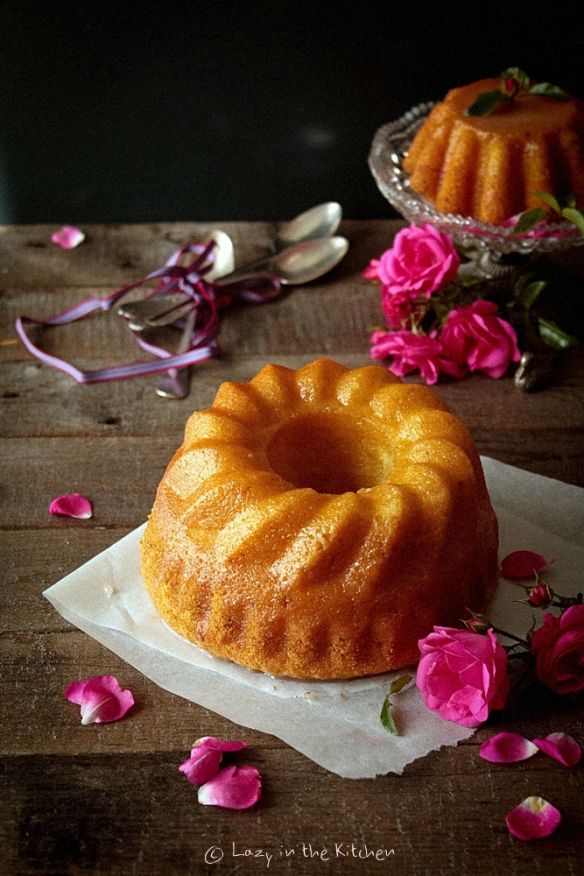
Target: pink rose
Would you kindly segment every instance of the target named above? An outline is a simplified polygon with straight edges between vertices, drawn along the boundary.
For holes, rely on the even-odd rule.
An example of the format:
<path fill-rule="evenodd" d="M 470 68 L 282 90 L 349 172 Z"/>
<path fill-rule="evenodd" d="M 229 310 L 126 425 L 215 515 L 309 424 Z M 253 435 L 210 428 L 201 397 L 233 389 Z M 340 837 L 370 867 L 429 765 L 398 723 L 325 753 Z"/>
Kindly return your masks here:
<path fill-rule="evenodd" d="M 584 689 L 584 604 L 577 604 L 569 607 L 559 618 L 548 613 L 544 617 L 542 626 L 536 630 L 531 639 L 531 651 L 536 659 L 536 670 L 540 679 L 545 685 L 558 694 L 574 693 Z"/>
<path fill-rule="evenodd" d="M 408 292 L 388 293 L 386 287 L 382 287 L 381 294 L 381 303 L 386 319 L 388 327 L 394 329 L 404 328 L 411 323 L 411 318 L 414 312 L 414 300 Z"/>
<path fill-rule="evenodd" d="M 413 371 L 418 368 L 426 384 L 435 384 L 441 371 L 456 377 L 462 376 L 462 369 L 455 363 L 443 356 L 441 344 L 436 338 L 426 335 L 419 335 L 409 331 L 397 331 L 389 332 L 375 331 L 371 337 L 371 354 L 373 358 L 384 359 L 393 356 L 393 360 L 389 366 L 389 370 L 401 377 Z"/>
<path fill-rule="evenodd" d="M 499 644 L 492 629 L 483 635 L 466 630 L 444 627 L 434 627 L 434 632 L 418 642 L 421 658 L 417 672 L 416 683 L 428 707 L 437 712 L 442 717 L 467 727 L 476 727 L 487 720 L 490 710 L 504 707 L 509 690 L 509 682 L 507 676 L 507 654 Z"/>
<path fill-rule="evenodd" d="M 380 263 L 380 259 L 372 259 L 367 266 L 363 272 L 363 277 L 375 281 L 379 281 L 380 279 L 379 273 Z"/>
<path fill-rule="evenodd" d="M 465 307 L 453 308 L 449 314 L 440 336 L 444 354 L 461 366 L 467 366 L 470 371 L 480 371 L 492 378 L 502 378 L 511 361 L 518 361 L 520 357 L 515 330 L 509 323 L 495 315 L 498 309 L 494 302 L 479 300 Z"/>
<path fill-rule="evenodd" d="M 432 225 L 428 224 L 420 227 L 413 225 L 400 231 L 395 237 L 393 247 L 385 251 L 378 260 L 373 260 L 365 271 L 363 276 L 381 281 L 385 294 L 408 292 L 413 299 L 421 295 L 428 298 L 442 285 L 453 279 L 457 272 L 460 262 L 459 257 L 449 236 L 436 230 Z"/>

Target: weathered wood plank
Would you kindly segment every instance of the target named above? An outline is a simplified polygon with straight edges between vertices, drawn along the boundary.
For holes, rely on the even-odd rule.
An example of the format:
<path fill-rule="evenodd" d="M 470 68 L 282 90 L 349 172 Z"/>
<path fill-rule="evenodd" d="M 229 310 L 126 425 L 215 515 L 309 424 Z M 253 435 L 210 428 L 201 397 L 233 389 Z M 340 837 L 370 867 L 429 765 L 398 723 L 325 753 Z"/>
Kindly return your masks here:
<path fill-rule="evenodd" d="M 269 360 L 295 368 L 311 360 L 319 352 L 266 355 L 254 354 L 230 356 L 227 350 L 222 357 L 192 368 L 191 395 L 181 402 L 168 402 L 155 395 L 156 377 L 81 387 L 66 376 L 44 366 L 9 361 L 3 365 L 3 390 L 0 394 L 1 432 L 6 437 L 43 437 L 81 435 L 91 437 L 150 435 L 163 429 L 175 433 L 179 432 L 191 411 L 209 406 L 222 380 L 248 380 Z M 515 389 L 509 379 L 494 381 L 479 376 L 440 384 L 435 389 L 476 435 L 480 431 L 521 432 L 580 430 L 584 428 L 584 404 L 581 388 L 584 383 L 584 351 L 574 349 L 567 354 L 565 371 L 554 385 L 539 393 L 525 394 Z M 355 353 L 332 351 L 329 355 L 350 367 L 374 364 L 363 351 Z"/>
<path fill-rule="evenodd" d="M 79 492 L 89 497 L 94 504 L 94 518 L 88 521 L 78 521 L 80 526 L 133 527 L 144 521 L 152 503 L 157 484 L 181 437 L 168 433 L 162 437 L 144 438 L 104 438 L 98 441 L 80 438 L 68 439 L 32 439 L 19 445 L 17 456 L 10 466 L 10 471 L 3 474 L 4 494 L 0 520 L 4 526 L 37 529 L 62 526 L 68 533 L 71 523 L 66 519 L 49 518 L 48 505 L 51 499 L 62 493 Z M 6 468 L 6 453 L 0 466 Z"/>
<path fill-rule="evenodd" d="M 381 322 L 378 293 L 370 283 L 349 278 L 335 281 L 333 271 L 329 279 L 285 293 L 281 299 L 262 305 L 235 304 L 224 314 L 219 339 L 223 355 L 231 358 L 252 354 L 265 356 L 290 355 L 300 352 L 315 356 L 336 353 L 361 353 L 364 358 L 368 357 L 370 331 Z M 30 329 L 29 334 L 35 343 L 50 354 L 77 361 L 85 367 L 96 367 L 98 360 L 103 365 L 152 358 L 140 349 L 122 318 L 111 312 L 92 315 L 73 324 L 53 329 Z M 54 292 L 45 289 L 22 295 L 15 289 L 5 295 L 4 313 L 0 327 L 0 362 L 36 362 L 16 337 L 14 321 L 21 314 L 41 319 L 69 309 L 86 297 L 77 286 Z M 178 332 L 168 330 L 159 336 L 161 344 L 171 349 Z"/>
<path fill-rule="evenodd" d="M 69 629 L 69 625 L 41 595 L 44 590 L 127 534 L 131 528 L 112 529 L 93 525 L 84 526 L 82 522 L 61 520 L 56 527 L 49 526 L 45 529 L 6 530 L 0 531 L 0 553 L 3 563 L 3 585 L 0 589 L 0 613 L 3 631 L 35 632 Z"/>
<path fill-rule="evenodd" d="M 13 287 L 31 289 L 39 285 L 54 288 L 66 286 L 81 286 L 99 289 L 110 285 L 121 286 L 134 280 L 161 266 L 177 248 L 187 243 L 204 239 L 214 227 L 219 227 L 231 236 L 240 260 L 252 258 L 263 248 L 269 248 L 274 223 L 192 223 L 182 222 L 165 224 L 151 223 L 129 225 L 88 225 L 83 227 L 87 238 L 77 249 L 65 251 L 52 243 L 50 237 L 57 227 L 48 225 L 0 226 L 0 241 L 3 257 L 1 283 L 4 288 Z"/>
<path fill-rule="evenodd" d="M 260 872 L 267 869 L 266 859 L 244 860 L 244 849 L 260 849 L 272 855 L 270 872 L 313 874 L 317 866 L 325 872 L 388 872 L 389 868 L 415 876 L 456 872 L 469 876 L 484 871 L 478 861 L 496 861 L 505 873 L 528 876 L 534 873 L 576 874 L 581 849 L 579 833 L 564 824 L 554 838 L 538 845 L 536 856 L 531 846 L 510 840 L 504 822 L 504 814 L 532 790 L 533 776 L 516 767 L 512 783 L 504 770 L 485 768 L 480 784 L 469 772 L 460 772 L 458 759 L 449 752 L 440 752 L 442 768 L 439 783 L 423 769 L 411 768 L 405 777 L 385 777 L 372 782 L 344 782 L 283 751 L 254 748 L 244 756 L 265 775 L 262 808 L 242 814 L 198 806 L 195 791 L 177 772 L 179 757 L 174 749 L 153 753 L 16 758 L 5 761 L 6 786 L 2 820 L 7 842 L 9 873 L 34 872 L 42 860 L 44 873 L 211 873 L 204 856 L 213 846 L 225 855 L 220 868 L 225 872 Z M 573 825 L 582 817 L 582 798 L 575 773 L 568 774 L 559 788 L 555 768 L 543 767 L 538 774 L 538 790 L 574 816 Z M 474 807 L 465 807 L 464 817 L 455 817 L 461 800 L 467 799 L 469 785 L 473 787 Z M 371 860 L 367 850 L 386 849 L 391 855 L 384 861 Z M 335 801 L 331 807 L 315 804 L 324 799 Z"/>
<path fill-rule="evenodd" d="M 215 228 L 220 228 L 232 237 L 237 264 L 244 264 L 271 248 L 276 222 L 233 222 L 197 223 L 178 222 L 111 225 L 85 225 L 86 240 L 77 249 L 65 251 L 50 242 L 51 235 L 57 228 L 47 225 L 0 226 L 0 244 L 2 251 L 1 288 L 33 289 L 38 286 L 54 289 L 70 286 L 89 287 L 97 290 L 112 286 L 118 287 L 135 280 L 161 265 L 179 247 L 187 243 L 202 240 Z M 393 234 L 405 224 L 399 220 L 379 220 L 368 222 L 345 220 L 338 231 L 350 240 L 352 248 L 346 261 L 352 269 L 363 270 L 362 257 L 373 258 L 389 245 Z M 359 259 L 352 258 L 355 252 Z"/>

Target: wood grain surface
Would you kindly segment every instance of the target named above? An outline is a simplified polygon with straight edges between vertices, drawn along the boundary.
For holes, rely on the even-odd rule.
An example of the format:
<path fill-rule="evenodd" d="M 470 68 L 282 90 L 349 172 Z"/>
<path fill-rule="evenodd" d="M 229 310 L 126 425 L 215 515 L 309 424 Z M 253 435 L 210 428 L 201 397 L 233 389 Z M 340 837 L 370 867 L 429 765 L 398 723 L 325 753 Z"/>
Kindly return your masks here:
<path fill-rule="evenodd" d="M 479 760 L 478 745 L 496 730 L 510 728 L 509 715 L 499 716 L 464 744 L 433 753 L 407 767 L 403 775 L 360 781 L 344 780 L 325 771 L 276 738 L 241 728 L 197 705 L 167 693 L 59 616 L 41 595 L 44 589 L 139 525 L 148 514 L 160 476 L 180 440 L 190 410 L 208 405 L 223 379 L 247 380 L 268 360 L 294 367 L 326 354 L 349 366 L 369 364 L 368 335 L 382 321 L 377 288 L 360 276 L 365 264 L 388 246 L 399 222 L 344 222 L 341 231 L 352 243 L 346 259 L 326 277 L 262 307 L 238 306 L 226 314 L 221 333 L 221 357 L 194 369 L 190 397 L 178 403 L 155 396 L 156 376 L 85 387 L 32 359 L 14 335 L 16 315 L 49 316 L 92 294 L 109 292 L 157 267 L 179 244 L 204 236 L 214 226 L 188 223 L 88 227 L 86 243 L 67 253 L 51 245 L 48 225 L 0 228 L 2 407 L 0 535 L 4 576 L 0 589 L 2 693 L 2 804 L 0 812 L 0 873 L 15 874 L 333 873 L 476 874 L 497 872 L 520 875 L 581 873 L 584 808 L 581 767 L 569 770 L 542 756 L 507 768 Z M 469 426 L 482 453 L 528 470 L 584 486 L 584 360 L 579 349 L 565 355 L 552 388 L 527 396 L 514 388 L 511 379 L 493 381 L 480 377 L 439 385 L 438 391 Z M 238 813 L 198 805 L 195 791 L 176 770 L 195 739 L 205 734 L 246 739 L 250 747 L 244 759 L 262 770 L 264 797 L 254 810 Z M 121 320 L 111 312 L 42 336 L 45 348 L 87 366 L 135 359 L 137 350 Z M 63 699 L 63 687 L 73 679 L 110 672 L 134 692 L 137 705 L 125 721 L 81 727 L 76 708 Z M 511 727 L 531 738 L 562 729 L 584 741 L 581 710 L 534 686 L 521 701 Z M 563 824 L 553 837 L 531 845 L 510 838 L 503 815 L 532 793 L 549 798 L 563 812 Z M 266 249 L 274 229 L 269 223 L 215 223 L 232 235 L 240 263 Z M 48 503 L 55 495 L 78 490 L 94 501 L 94 517 L 88 521 L 49 518 Z"/>

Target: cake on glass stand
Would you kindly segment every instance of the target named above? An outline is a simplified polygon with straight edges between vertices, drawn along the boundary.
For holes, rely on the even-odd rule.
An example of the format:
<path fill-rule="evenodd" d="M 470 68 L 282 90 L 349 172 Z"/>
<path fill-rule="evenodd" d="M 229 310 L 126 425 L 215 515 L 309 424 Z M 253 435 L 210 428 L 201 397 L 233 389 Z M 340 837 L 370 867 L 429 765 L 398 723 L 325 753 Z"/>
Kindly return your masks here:
<path fill-rule="evenodd" d="M 475 262 L 474 268 L 487 277 L 497 277 L 509 270 L 509 262 L 516 262 L 519 256 L 529 257 L 556 252 L 584 244 L 584 236 L 575 225 L 567 221 L 540 224 L 534 229 L 522 234 L 513 233 L 513 224 L 496 226 L 467 216 L 441 213 L 427 200 L 412 190 L 403 164 L 403 160 L 416 134 L 429 115 L 435 103 L 426 101 L 411 109 L 398 119 L 381 127 L 375 134 L 369 156 L 369 166 L 379 190 L 391 205 L 407 220 L 418 225 L 430 223 L 439 230 L 449 234 L 465 256 Z"/>
<path fill-rule="evenodd" d="M 426 102 L 413 107 L 398 119 L 382 126 L 373 138 L 368 161 L 371 172 L 382 195 L 408 222 L 420 225 L 431 223 L 437 230 L 449 234 L 467 261 L 460 269 L 461 274 L 505 282 L 520 264 L 526 265 L 543 255 L 557 253 L 584 244 L 584 236 L 576 226 L 567 220 L 541 223 L 531 230 L 520 234 L 514 232 L 515 221 L 511 219 L 503 225 L 493 225 L 468 216 L 441 213 L 427 200 L 412 189 L 403 163 L 414 138 L 434 106 L 434 102 Z M 557 349 L 524 352 L 514 378 L 515 386 L 530 392 L 547 384 L 559 353 Z"/>

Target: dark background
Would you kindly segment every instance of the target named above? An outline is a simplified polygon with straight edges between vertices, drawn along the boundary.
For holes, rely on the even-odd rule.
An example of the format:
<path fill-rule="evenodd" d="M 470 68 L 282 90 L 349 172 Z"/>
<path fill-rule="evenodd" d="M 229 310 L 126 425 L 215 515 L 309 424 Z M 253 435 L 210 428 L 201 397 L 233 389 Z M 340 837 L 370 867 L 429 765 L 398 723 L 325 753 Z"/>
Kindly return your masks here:
<path fill-rule="evenodd" d="M 375 129 L 420 101 L 440 98 L 451 86 L 498 73 L 506 66 L 521 66 L 533 78 L 546 79 L 584 97 L 582 50 L 581 2 L 430 3 L 363 0 L 353 3 L 279 0 L 210 0 L 206 2 L 160 2 L 139 6 L 123 2 L 0 1 L 0 223 L 68 223 L 167 220 L 283 219 L 321 200 L 339 199 L 348 218 L 383 218 L 394 214 L 377 190 L 366 163 Z"/>

